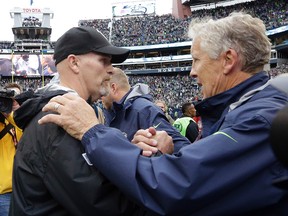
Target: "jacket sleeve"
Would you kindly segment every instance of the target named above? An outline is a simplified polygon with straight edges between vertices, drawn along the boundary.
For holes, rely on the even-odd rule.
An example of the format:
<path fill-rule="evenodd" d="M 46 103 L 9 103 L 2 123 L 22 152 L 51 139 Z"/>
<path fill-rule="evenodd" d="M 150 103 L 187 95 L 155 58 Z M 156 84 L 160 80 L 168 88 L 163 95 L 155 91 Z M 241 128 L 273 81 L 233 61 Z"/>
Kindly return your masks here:
<path fill-rule="evenodd" d="M 177 152 L 183 147 L 187 145 L 192 144 L 191 143 L 186 137 L 182 136 L 179 132 L 167 119 L 165 115 L 158 107 L 152 106 L 143 106 L 143 107 L 139 113 L 140 115 L 144 115 L 139 118 L 141 122 L 139 126 L 143 129 L 145 129 L 151 126 L 157 126 L 157 130 L 162 130 L 166 131 L 168 135 L 172 137 L 174 145 L 174 153 Z"/>
<path fill-rule="evenodd" d="M 186 137 L 182 136 L 178 130 L 165 119 L 164 118 L 162 114 L 157 114 L 152 125 L 159 125 L 157 128 L 157 130 L 161 131 L 162 130 L 166 131 L 168 135 L 172 137 L 174 145 L 174 153 L 178 152 L 181 148 L 187 145 L 190 145 L 191 143 Z"/>
<path fill-rule="evenodd" d="M 119 131 L 98 124 L 92 128 L 84 135 L 82 142 L 91 161 L 96 167 L 125 193 L 155 212 L 167 215 L 232 215 L 236 213 L 246 212 L 254 208 L 259 208 L 276 203 L 286 192 L 272 186 L 273 178 L 279 177 L 279 167 L 275 165 L 275 158 L 269 146 L 269 124 L 260 115 L 250 119 L 242 121 L 183 148 L 175 155 L 163 155 L 159 157 L 147 158 L 140 155 L 140 149 L 127 142 Z"/>

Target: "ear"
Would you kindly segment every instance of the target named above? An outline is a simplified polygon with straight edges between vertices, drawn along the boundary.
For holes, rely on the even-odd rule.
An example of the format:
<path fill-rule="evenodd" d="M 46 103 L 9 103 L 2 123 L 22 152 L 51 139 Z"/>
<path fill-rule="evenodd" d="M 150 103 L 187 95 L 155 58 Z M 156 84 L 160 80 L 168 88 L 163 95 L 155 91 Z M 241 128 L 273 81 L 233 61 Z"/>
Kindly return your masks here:
<path fill-rule="evenodd" d="M 72 54 L 67 57 L 67 58 L 70 69 L 71 68 L 73 72 L 78 74 L 79 72 L 79 67 L 78 69 L 79 63 L 78 61 L 80 60 L 74 55 Z"/>
<path fill-rule="evenodd" d="M 110 84 L 111 90 L 114 94 L 115 93 L 117 89 L 117 84 L 116 83 L 112 83 Z"/>
<path fill-rule="evenodd" d="M 225 75 L 231 72 L 234 68 L 239 60 L 239 57 L 237 53 L 234 49 L 228 49 L 223 55 L 223 61 L 224 73 Z"/>

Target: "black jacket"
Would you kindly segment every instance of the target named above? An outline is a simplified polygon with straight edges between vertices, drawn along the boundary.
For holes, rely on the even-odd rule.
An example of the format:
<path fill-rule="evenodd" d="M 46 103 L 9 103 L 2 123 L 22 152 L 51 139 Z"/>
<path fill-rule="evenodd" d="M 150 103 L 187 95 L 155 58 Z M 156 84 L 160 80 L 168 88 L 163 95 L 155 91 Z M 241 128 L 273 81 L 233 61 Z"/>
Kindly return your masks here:
<path fill-rule="evenodd" d="M 51 123 L 43 125 L 39 125 L 37 121 L 46 114 L 41 111 L 42 107 L 54 96 L 67 92 L 59 89 L 55 91 L 47 91 L 40 95 L 36 95 L 31 99 L 27 101 L 19 108 L 15 114 L 15 120 L 18 125 L 25 130 L 22 138 L 18 146 L 17 152 L 15 157 L 13 175 L 13 192 L 11 200 L 10 216 L 31 215 L 41 215 L 46 216 L 57 215 L 75 215 L 79 216 L 100 215 L 144 215 L 146 212 L 134 203 L 130 201 L 93 166 L 89 166 L 83 157 L 84 150 L 80 142 L 69 135 L 60 127 Z"/>

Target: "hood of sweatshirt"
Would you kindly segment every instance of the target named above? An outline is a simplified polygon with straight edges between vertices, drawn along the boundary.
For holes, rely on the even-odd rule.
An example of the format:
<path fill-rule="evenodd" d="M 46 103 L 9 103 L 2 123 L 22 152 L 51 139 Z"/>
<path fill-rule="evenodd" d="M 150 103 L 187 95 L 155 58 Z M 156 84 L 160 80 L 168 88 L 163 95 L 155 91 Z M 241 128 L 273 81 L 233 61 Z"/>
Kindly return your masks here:
<path fill-rule="evenodd" d="M 76 93 L 74 90 L 61 86 L 57 84 L 49 84 L 44 87 L 39 89 L 17 109 L 14 113 L 14 119 L 17 126 L 24 130 L 25 128 L 33 118 L 35 116 L 36 116 L 49 101 L 52 98 L 58 95 L 62 95 L 68 92 L 72 92 Z"/>
<path fill-rule="evenodd" d="M 124 95 L 125 100 L 121 102 L 124 104 L 132 98 L 136 98 L 141 96 L 143 97 L 147 97 L 147 99 L 151 100 L 151 95 L 149 95 L 150 91 L 150 89 L 148 85 L 142 83 L 138 83 L 134 85 L 129 92 L 129 93 L 126 94 L 126 98 Z"/>

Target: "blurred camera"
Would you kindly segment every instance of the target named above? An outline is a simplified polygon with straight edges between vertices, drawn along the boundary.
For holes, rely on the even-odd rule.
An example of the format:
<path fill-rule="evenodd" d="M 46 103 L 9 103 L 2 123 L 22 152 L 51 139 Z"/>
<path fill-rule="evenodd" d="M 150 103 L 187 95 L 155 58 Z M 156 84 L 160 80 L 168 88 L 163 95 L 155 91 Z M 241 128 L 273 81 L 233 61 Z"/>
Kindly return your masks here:
<path fill-rule="evenodd" d="M 13 102 L 13 98 L 15 94 L 15 91 L 13 90 L 5 89 L 1 89 L 0 92 L 0 112 L 6 113 L 10 113 L 12 110 Z"/>

